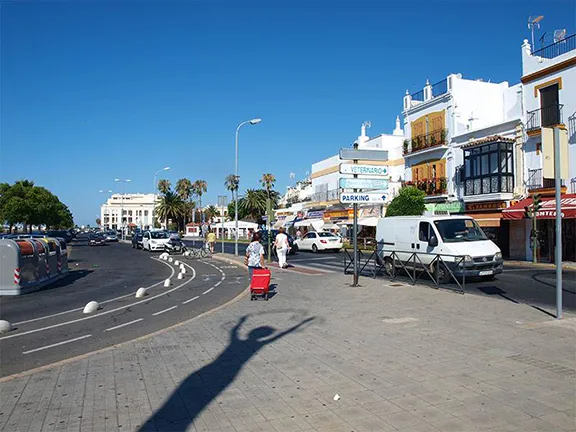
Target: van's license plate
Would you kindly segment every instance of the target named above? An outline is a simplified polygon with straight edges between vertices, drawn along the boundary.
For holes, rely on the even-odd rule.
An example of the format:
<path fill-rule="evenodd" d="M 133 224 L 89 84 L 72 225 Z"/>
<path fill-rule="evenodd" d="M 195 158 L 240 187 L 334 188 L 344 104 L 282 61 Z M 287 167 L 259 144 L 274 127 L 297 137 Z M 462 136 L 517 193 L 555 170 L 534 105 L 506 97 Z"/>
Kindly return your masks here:
<path fill-rule="evenodd" d="M 479 272 L 479 276 L 483 276 L 492 275 L 493 273 L 492 269 L 487 271 L 481 271 Z"/>

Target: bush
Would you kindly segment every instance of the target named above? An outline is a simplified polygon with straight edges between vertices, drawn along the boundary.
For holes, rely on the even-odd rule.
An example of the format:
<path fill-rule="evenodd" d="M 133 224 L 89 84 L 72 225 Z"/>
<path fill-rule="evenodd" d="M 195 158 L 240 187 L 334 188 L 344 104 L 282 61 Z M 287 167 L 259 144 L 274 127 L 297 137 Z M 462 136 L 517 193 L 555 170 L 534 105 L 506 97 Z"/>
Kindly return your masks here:
<path fill-rule="evenodd" d="M 387 208 L 385 217 L 398 216 L 419 216 L 423 214 L 425 210 L 425 206 L 424 197 L 426 196 L 425 192 L 415 187 L 410 186 L 400 189 L 399 194 L 391 202 Z"/>

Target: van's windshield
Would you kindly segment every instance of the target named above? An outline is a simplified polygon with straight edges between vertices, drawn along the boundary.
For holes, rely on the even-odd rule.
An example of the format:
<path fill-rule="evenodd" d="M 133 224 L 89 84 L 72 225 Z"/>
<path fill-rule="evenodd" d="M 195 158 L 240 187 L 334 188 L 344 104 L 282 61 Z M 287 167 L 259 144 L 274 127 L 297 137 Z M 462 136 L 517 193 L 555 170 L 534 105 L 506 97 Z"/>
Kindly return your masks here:
<path fill-rule="evenodd" d="M 451 219 L 447 220 L 440 220 L 434 222 L 444 242 L 448 243 L 488 240 L 488 239 L 482 230 L 474 220 L 470 219 Z"/>

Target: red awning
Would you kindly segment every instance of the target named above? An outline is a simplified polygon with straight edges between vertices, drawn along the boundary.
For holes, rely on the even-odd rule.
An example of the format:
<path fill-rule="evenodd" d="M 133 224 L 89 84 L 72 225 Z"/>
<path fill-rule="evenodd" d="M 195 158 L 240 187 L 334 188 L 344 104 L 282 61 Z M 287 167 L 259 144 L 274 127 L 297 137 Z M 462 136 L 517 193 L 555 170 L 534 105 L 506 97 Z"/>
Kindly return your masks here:
<path fill-rule="evenodd" d="M 502 211 L 503 219 L 510 220 L 517 220 L 525 218 L 525 207 L 531 205 L 533 201 L 532 198 L 527 198 L 522 200 L 510 207 Z M 562 218 L 576 218 L 576 194 L 563 194 L 561 197 L 561 204 Z M 542 197 L 542 206 L 540 210 L 537 214 L 537 218 L 542 219 L 554 219 L 556 216 L 556 201 L 554 197 Z"/>

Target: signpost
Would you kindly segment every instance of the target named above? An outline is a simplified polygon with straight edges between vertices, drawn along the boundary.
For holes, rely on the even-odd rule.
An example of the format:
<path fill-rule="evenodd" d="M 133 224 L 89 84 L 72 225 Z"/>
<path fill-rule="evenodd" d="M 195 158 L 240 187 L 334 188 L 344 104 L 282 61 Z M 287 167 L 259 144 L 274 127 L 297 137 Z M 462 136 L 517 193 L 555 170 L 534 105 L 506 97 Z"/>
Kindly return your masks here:
<path fill-rule="evenodd" d="M 221 233 L 222 249 L 222 253 L 224 253 L 224 215 L 222 211 L 221 218 Z M 227 196 L 218 196 L 218 206 L 222 209 L 224 209 L 227 205 Z"/>
<path fill-rule="evenodd" d="M 357 175 L 355 173 L 355 178 L 339 178 L 339 184 L 340 188 L 345 189 L 387 189 L 389 181 L 387 179 L 373 178 L 356 178 Z"/>
<path fill-rule="evenodd" d="M 343 203 L 353 204 L 356 203 L 384 203 L 386 199 L 386 195 L 378 193 L 371 193 L 355 192 L 351 193 L 341 192 L 340 195 L 340 202 Z"/>
<path fill-rule="evenodd" d="M 340 164 L 339 169 L 340 174 L 356 174 L 360 175 L 381 176 L 388 176 L 388 166 L 370 165 L 364 165 L 344 164 Z"/>
<path fill-rule="evenodd" d="M 345 160 L 351 160 L 384 161 L 388 161 L 388 151 L 374 150 L 360 150 L 356 148 L 347 148 L 341 149 L 339 153 L 340 159 Z"/>

